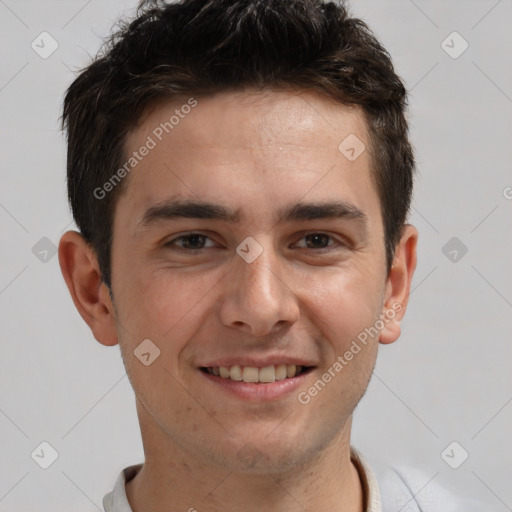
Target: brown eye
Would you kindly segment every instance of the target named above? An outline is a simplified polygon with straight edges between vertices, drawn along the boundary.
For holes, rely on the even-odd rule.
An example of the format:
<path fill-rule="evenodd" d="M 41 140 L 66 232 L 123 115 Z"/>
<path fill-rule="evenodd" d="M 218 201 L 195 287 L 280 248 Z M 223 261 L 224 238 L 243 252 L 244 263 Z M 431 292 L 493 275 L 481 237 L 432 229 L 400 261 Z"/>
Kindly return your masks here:
<path fill-rule="evenodd" d="M 326 233 L 318 232 L 305 234 L 300 240 L 297 246 L 301 248 L 317 250 L 341 248 L 346 247 L 346 243 Z M 305 243 L 301 242 L 304 241 Z"/>
<path fill-rule="evenodd" d="M 182 235 L 171 240 L 165 244 L 165 247 L 175 248 L 179 250 L 187 250 L 191 251 L 198 250 L 206 248 L 205 244 L 207 240 L 211 240 L 207 236 L 200 233 L 190 233 L 192 234 Z"/>
<path fill-rule="evenodd" d="M 315 234 L 310 234 L 303 238 L 307 239 L 306 245 L 310 248 L 316 249 L 321 248 L 325 248 L 329 246 L 328 242 L 331 237 L 328 235 L 321 233 L 313 233 Z"/>

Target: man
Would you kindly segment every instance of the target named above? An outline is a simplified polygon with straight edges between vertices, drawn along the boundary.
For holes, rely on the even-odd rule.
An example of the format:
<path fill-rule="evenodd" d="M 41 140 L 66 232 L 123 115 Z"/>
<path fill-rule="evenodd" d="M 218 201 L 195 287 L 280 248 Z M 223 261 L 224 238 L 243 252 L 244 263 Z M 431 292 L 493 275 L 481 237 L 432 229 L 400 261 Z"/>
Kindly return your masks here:
<path fill-rule="evenodd" d="M 74 303 L 98 342 L 108 346 L 118 344 L 134 391 L 146 462 L 125 469 L 104 501 L 105 512 L 218 511 L 290 511 L 319 510 L 353 512 L 381 510 L 379 486 L 366 460 L 350 444 L 352 415 L 370 380 L 379 345 L 398 339 L 416 263 L 417 230 L 406 222 L 412 191 L 414 161 L 405 119 L 406 93 L 388 55 L 363 22 L 349 16 L 344 7 L 315 0 L 185 0 L 178 4 L 147 3 L 140 7 L 137 18 L 114 36 L 104 51 L 76 79 L 66 93 L 63 118 L 68 135 L 68 193 L 79 232 L 65 232 L 59 246 L 59 263 Z"/>

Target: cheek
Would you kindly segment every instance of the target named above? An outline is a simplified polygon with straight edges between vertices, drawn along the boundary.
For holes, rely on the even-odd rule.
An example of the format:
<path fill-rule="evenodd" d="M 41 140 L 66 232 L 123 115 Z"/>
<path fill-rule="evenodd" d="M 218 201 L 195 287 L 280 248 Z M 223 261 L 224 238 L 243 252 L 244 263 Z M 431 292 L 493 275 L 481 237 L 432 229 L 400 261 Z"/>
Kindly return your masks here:
<path fill-rule="evenodd" d="M 159 410 L 161 415 L 171 417 L 178 423 L 190 413 L 190 408 L 196 407 L 180 383 L 180 358 L 189 340 L 194 338 L 195 332 L 204 325 L 205 306 L 209 292 L 218 279 L 204 277 L 198 278 L 186 273 L 179 273 L 171 269 L 160 269 L 152 273 L 137 275 L 133 274 L 127 282 L 119 300 L 119 308 L 122 313 L 120 333 L 120 345 L 125 366 L 132 385 L 137 395 L 149 410 Z M 157 348 L 149 345 L 151 363 L 147 366 L 137 357 L 142 341 L 149 339 Z M 164 402 L 166 396 L 172 396 L 172 401 Z M 152 354 L 159 354 L 154 359 Z"/>
<path fill-rule="evenodd" d="M 174 375 L 176 374 L 182 353 L 189 340 L 194 339 L 197 331 L 204 328 L 207 316 L 211 311 L 207 309 L 211 304 L 210 294 L 214 292 L 215 287 L 220 285 L 223 274 L 215 272 L 196 275 L 182 271 L 178 272 L 174 269 L 159 269 L 140 276 L 134 275 L 120 298 L 120 311 L 123 313 L 119 323 L 124 327 L 122 335 L 125 354 L 130 354 L 144 339 L 150 339 L 160 350 L 159 363 Z"/>
<path fill-rule="evenodd" d="M 304 390 L 299 401 L 306 407 L 311 418 L 322 418 L 322 424 L 329 424 L 334 431 L 342 426 L 351 414 L 366 390 L 372 374 L 378 351 L 378 332 L 369 330 L 379 317 L 383 291 L 377 280 L 363 273 L 342 272 L 338 269 L 329 276 L 318 276 L 304 283 L 308 293 L 304 300 L 310 321 L 321 335 L 324 341 L 320 346 L 323 356 L 322 367 L 317 379 L 310 387 Z"/>
<path fill-rule="evenodd" d="M 303 300 L 306 305 L 310 315 L 310 319 L 330 342 L 332 348 L 336 355 L 342 354 L 356 337 L 367 328 L 374 324 L 381 311 L 384 290 L 378 278 L 366 272 L 358 272 L 339 268 L 329 272 L 317 273 L 313 276 L 304 276 L 303 282 L 305 291 Z"/>
<path fill-rule="evenodd" d="M 161 338 L 184 323 L 190 322 L 189 316 L 194 314 L 194 310 L 200 309 L 199 306 L 204 295 L 213 287 L 214 283 L 209 283 L 210 279 L 198 278 L 189 274 L 178 272 L 174 269 L 162 270 L 147 272 L 139 276 L 132 276 L 129 284 L 125 289 L 122 299 L 125 320 L 137 330 L 145 335 L 153 334 L 156 338 Z"/>

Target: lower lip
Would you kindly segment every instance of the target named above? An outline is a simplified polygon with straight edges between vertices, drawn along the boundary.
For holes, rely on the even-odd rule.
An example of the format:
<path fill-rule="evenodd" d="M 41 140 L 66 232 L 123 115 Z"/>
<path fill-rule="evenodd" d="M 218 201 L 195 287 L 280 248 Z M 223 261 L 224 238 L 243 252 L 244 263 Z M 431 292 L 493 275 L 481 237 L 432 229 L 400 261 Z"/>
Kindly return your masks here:
<path fill-rule="evenodd" d="M 270 383 L 248 383 L 219 377 L 199 370 L 200 373 L 211 382 L 227 392 L 242 399 L 252 401 L 268 401 L 281 399 L 296 390 L 305 380 L 311 372 L 311 370 L 292 378 L 288 378 Z"/>

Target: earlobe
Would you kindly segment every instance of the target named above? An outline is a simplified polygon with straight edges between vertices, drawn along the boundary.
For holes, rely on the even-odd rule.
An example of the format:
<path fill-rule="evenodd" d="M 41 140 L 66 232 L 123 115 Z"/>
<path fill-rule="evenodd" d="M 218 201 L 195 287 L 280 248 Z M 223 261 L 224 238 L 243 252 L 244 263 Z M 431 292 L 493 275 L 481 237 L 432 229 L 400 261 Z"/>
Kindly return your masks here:
<path fill-rule="evenodd" d="M 387 344 L 391 343 L 397 340 L 401 333 L 401 322 L 404 316 L 406 309 L 410 292 L 410 288 L 417 261 L 417 246 L 418 234 L 417 229 L 413 226 L 408 224 L 404 226 L 401 239 L 396 248 L 393 263 L 387 279 L 385 300 L 383 314 L 386 319 L 385 324 L 380 334 L 380 343 Z"/>
<path fill-rule="evenodd" d="M 110 298 L 107 286 L 102 282 L 99 267 L 95 253 L 80 233 L 73 231 L 67 231 L 61 238 L 59 243 L 58 254 L 61 271 L 76 308 L 81 316 L 91 329 L 96 340 L 105 345 L 111 346 L 118 343 L 114 310 Z"/>

